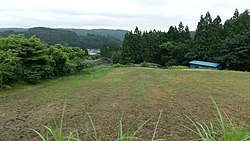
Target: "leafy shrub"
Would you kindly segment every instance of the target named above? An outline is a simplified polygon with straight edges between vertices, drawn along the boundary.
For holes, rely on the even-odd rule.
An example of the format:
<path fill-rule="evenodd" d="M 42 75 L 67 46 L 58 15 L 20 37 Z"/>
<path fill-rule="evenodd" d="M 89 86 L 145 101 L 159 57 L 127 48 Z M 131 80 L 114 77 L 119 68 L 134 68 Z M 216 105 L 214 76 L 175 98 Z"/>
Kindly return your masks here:
<path fill-rule="evenodd" d="M 9 50 L 9 51 L 0 50 L 0 86 L 1 88 L 4 84 L 5 85 L 12 80 L 16 79 L 18 77 L 16 73 L 17 73 L 19 65 L 19 61 L 20 59 L 13 53 Z"/>
<path fill-rule="evenodd" d="M 122 64 L 118 63 L 113 65 L 115 67 L 123 67 L 127 66 Z"/>
<path fill-rule="evenodd" d="M 23 74 L 23 79 L 28 82 L 32 84 L 35 84 L 39 82 L 42 78 L 39 72 L 37 71 L 31 70 L 27 69 L 29 70 L 26 69 L 22 74 Z"/>
<path fill-rule="evenodd" d="M 148 63 L 144 61 L 145 62 L 141 63 L 141 66 L 144 67 L 149 67 Z"/>
<path fill-rule="evenodd" d="M 76 47 L 63 46 L 59 44 L 53 46 L 49 48 L 47 44 L 41 41 L 40 39 L 33 36 L 29 38 L 26 38 L 21 34 L 17 35 L 10 35 L 5 38 L 0 38 L 0 87 L 6 84 L 10 81 L 19 78 L 28 82 L 34 84 L 38 82 L 43 79 L 51 78 L 55 76 L 59 76 L 68 75 L 73 73 L 84 68 L 85 68 L 84 60 L 87 58 L 87 53 L 80 48 Z"/>

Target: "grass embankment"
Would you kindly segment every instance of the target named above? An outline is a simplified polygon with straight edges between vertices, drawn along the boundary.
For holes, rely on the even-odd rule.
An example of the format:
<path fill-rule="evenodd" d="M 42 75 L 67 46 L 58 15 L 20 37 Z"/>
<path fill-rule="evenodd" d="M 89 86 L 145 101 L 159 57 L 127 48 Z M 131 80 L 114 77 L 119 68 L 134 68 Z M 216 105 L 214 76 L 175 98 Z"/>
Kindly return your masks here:
<path fill-rule="evenodd" d="M 114 138 L 117 134 L 117 128 L 122 115 L 124 115 L 123 120 L 124 130 L 129 130 L 134 131 L 143 124 L 147 119 L 152 118 L 139 132 L 137 136 L 147 139 L 151 139 L 159 116 L 159 112 L 163 109 L 157 132 L 155 139 L 160 138 L 164 138 L 170 140 L 181 140 L 194 139 L 196 135 L 182 125 L 188 126 L 190 121 L 185 115 L 196 121 L 205 122 L 212 121 L 216 121 L 214 114 L 216 110 L 213 104 L 209 98 L 209 95 L 213 96 L 222 110 L 228 115 L 233 122 L 238 123 L 250 123 L 250 74 L 246 72 L 216 71 L 175 70 L 167 70 L 144 68 L 117 68 L 113 69 L 108 68 L 98 70 L 94 73 L 74 75 L 43 82 L 37 85 L 18 85 L 9 90 L 0 91 L 0 140 L 16 140 L 35 139 L 37 135 L 27 128 L 32 128 L 38 130 L 43 130 L 42 126 L 52 122 L 50 116 L 54 115 L 59 122 L 65 99 L 68 105 L 65 112 L 64 123 L 64 132 L 78 130 L 82 139 L 88 139 L 87 135 L 92 132 L 91 123 L 86 113 L 90 113 L 90 115 L 94 121 L 97 131 L 104 140 Z"/>

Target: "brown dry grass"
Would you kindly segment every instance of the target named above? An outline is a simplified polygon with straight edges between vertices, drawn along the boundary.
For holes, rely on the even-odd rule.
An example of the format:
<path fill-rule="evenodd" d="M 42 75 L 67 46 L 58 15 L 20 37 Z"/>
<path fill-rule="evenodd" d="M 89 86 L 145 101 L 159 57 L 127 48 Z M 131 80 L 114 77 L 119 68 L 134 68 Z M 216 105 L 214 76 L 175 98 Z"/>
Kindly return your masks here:
<path fill-rule="evenodd" d="M 176 70 L 167 70 L 144 68 L 114 68 L 116 69 L 98 71 L 87 75 L 85 74 L 64 77 L 34 85 L 23 85 L 15 86 L 10 90 L 0 91 L 0 140 L 22 140 L 33 139 L 36 135 L 27 128 L 32 128 L 42 130 L 41 125 L 51 122 L 51 115 L 55 115 L 58 120 L 65 100 L 67 101 L 64 126 L 66 132 L 78 129 L 83 139 L 87 138 L 86 133 L 91 132 L 91 127 L 86 112 L 90 113 L 96 125 L 97 130 L 104 139 L 108 140 L 116 136 L 118 123 L 123 113 L 124 115 L 124 125 L 126 130 L 134 131 L 149 118 L 153 117 L 140 132 L 139 136 L 145 139 L 151 139 L 153 134 L 160 110 L 163 109 L 161 119 L 157 131 L 156 138 L 164 138 L 168 140 L 187 140 L 195 136 L 182 125 L 188 125 L 185 115 L 200 121 L 204 121 L 215 120 L 214 114 L 215 110 L 213 103 L 209 98 L 209 94 L 213 96 L 223 110 L 237 123 L 250 123 L 250 73 L 223 71 L 198 71 Z"/>

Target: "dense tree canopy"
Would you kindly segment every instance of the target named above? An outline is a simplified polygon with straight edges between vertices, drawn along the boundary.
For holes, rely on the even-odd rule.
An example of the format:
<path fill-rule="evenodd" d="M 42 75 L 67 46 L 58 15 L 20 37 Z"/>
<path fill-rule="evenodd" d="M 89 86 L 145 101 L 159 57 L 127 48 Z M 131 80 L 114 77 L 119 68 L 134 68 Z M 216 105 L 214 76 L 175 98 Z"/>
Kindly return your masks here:
<path fill-rule="evenodd" d="M 106 49 L 105 51 L 112 55 L 120 63 L 126 64 L 129 63 L 134 63 L 151 62 L 160 64 L 164 66 L 179 65 L 186 65 L 191 60 L 197 59 L 198 60 L 222 63 L 224 68 L 236 70 L 245 70 L 250 71 L 250 18 L 249 11 L 247 10 L 240 14 L 236 8 L 236 10 L 233 17 L 228 20 L 223 25 L 220 16 L 217 16 L 213 19 L 209 12 L 201 16 L 194 35 L 191 36 L 188 26 L 184 26 L 182 22 L 179 23 L 178 27 L 172 25 L 167 32 L 155 31 L 155 30 L 147 32 L 147 31 L 142 32 L 137 28 L 133 31 L 126 33 L 121 49 L 115 50 L 110 50 Z"/>
<path fill-rule="evenodd" d="M 183 64 L 185 59 L 183 59 L 186 55 L 184 51 L 187 49 L 188 43 L 189 43 L 191 39 L 188 27 L 186 25 L 185 29 L 184 26 L 180 21 L 179 27 L 177 28 L 172 26 L 170 27 L 168 33 L 154 30 L 153 31 L 145 32 L 142 33 L 138 28 L 138 27 L 133 31 L 126 33 L 123 43 L 122 48 L 119 54 L 121 54 L 121 59 L 120 63 L 134 63 L 151 62 L 160 64 L 164 66 L 165 65 L 177 65 L 178 63 Z M 178 55 L 175 57 L 170 55 Z"/>
<path fill-rule="evenodd" d="M 225 26 L 224 24 L 225 29 L 226 39 L 224 40 L 222 48 L 221 47 L 222 60 L 225 65 L 226 68 L 236 70 L 246 70 L 250 71 L 250 17 L 248 9 L 241 14 L 239 14 L 238 10 L 236 10 L 233 17 L 225 22 Z"/>
<path fill-rule="evenodd" d="M 83 68 L 83 62 L 86 58 L 86 52 L 80 48 L 74 47 L 65 46 L 58 44 L 54 46 L 50 47 L 45 43 L 38 38 L 34 36 L 27 38 L 21 34 L 16 35 L 12 34 L 5 38 L 0 38 L 0 87 L 7 84 L 13 80 L 18 80 L 16 79 L 24 80 L 30 83 L 36 83 L 43 79 L 51 78 L 55 76 L 61 76 L 73 73 L 79 69 L 79 68 Z"/>

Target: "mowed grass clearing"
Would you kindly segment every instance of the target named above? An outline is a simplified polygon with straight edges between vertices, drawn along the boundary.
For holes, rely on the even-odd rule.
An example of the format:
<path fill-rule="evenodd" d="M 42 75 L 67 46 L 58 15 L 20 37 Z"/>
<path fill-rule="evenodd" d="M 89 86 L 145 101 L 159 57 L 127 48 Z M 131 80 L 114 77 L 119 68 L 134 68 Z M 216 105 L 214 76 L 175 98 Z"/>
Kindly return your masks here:
<path fill-rule="evenodd" d="M 67 104 L 64 122 L 64 132 L 66 132 L 78 130 L 83 140 L 88 140 L 88 134 L 92 131 L 91 124 L 87 115 L 88 112 L 94 121 L 97 131 L 105 141 L 112 139 L 117 135 L 119 121 L 123 114 L 124 124 L 124 130 L 133 132 L 148 119 L 152 118 L 140 131 L 137 136 L 151 140 L 160 111 L 163 110 L 157 130 L 156 138 L 163 138 L 169 140 L 185 140 L 197 138 L 191 131 L 184 127 L 190 125 L 186 115 L 195 120 L 200 122 L 217 121 L 215 116 L 216 110 L 209 96 L 213 96 L 219 106 L 230 118 L 234 122 L 238 124 L 250 124 L 250 73 L 246 72 L 222 71 L 178 70 L 169 70 L 146 68 L 138 68 L 130 67 L 126 68 L 104 68 L 88 74 L 84 73 L 72 76 L 63 77 L 56 79 L 43 82 L 36 85 L 17 85 L 9 90 L 0 91 L 0 140 L 36 140 L 37 135 L 28 128 L 32 128 L 43 132 L 43 125 L 53 122 L 51 117 L 52 115 L 59 121 L 63 106 L 65 100 Z"/>

